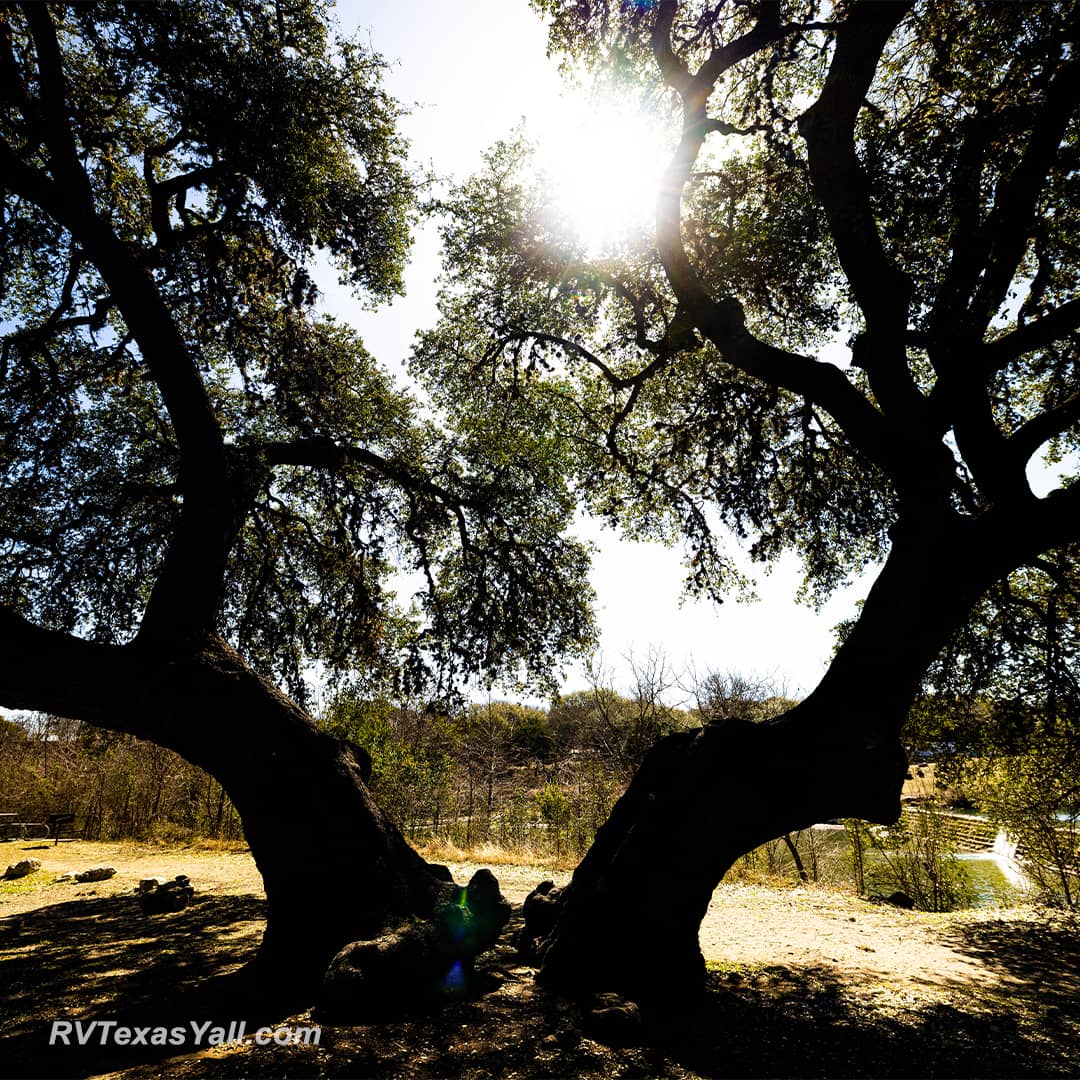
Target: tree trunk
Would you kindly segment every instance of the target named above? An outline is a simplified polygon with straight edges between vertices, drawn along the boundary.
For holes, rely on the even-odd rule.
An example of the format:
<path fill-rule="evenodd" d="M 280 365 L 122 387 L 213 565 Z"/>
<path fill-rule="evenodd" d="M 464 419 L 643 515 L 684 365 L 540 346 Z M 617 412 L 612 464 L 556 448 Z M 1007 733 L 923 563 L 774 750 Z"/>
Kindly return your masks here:
<path fill-rule="evenodd" d="M 355 951 L 347 971 L 337 973 L 334 988 L 334 1012 L 348 1013 L 351 988 L 356 988 L 365 1003 L 386 1007 L 390 1000 L 435 991 L 453 964 L 471 965 L 472 956 L 492 943 L 510 914 L 493 879 L 481 883 L 488 893 L 475 905 L 473 884 L 468 893 L 454 884 L 445 868 L 431 866 L 408 846 L 402 835 L 373 801 L 366 786 L 370 765 L 363 750 L 318 731 L 300 708 L 248 669 L 236 654 L 219 642 L 173 674 L 173 694 L 187 693 L 189 710 L 213 701 L 212 715 L 191 732 L 178 733 L 174 748 L 218 778 L 236 806 L 267 893 L 267 923 L 257 964 L 276 979 L 307 988 L 318 985 L 336 953 L 349 943 L 378 939 L 391 944 L 376 956 Z M 398 951 L 406 956 L 410 977 L 405 979 L 391 961 Z M 455 922 L 465 910 L 470 934 L 462 936 Z M 393 937 L 405 927 L 411 928 L 408 941 Z M 371 958 L 379 965 L 377 973 L 363 968 Z M 431 931 L 418 937 L 415 928 L 424 925 Z"/>
<path fill-rule="evenodd" d="M 784 716 L 759 725 L 729 718 L 657 742 L 565 889 L 534 894 L 526 904 L 526 927 L 518 941 L 525 956 L 540 964 L 543 984 L 573 993 L 614 990 L 641 1002 L 670 1006 L 703 987 L 705 969 L 697 934 L 716 884 L 739 856 L 778 836 L 838 817 L 857 817 L 884 824 L 897 820 L 907 764 L 898 733 L 926 668 L 998 570 L 960 526 L 900 536 L 858 619 L 817 690 Z M 950 564 L 941 552 L 963 552 L 963 565 Z"/>
<path fill-rule="evenodd" d="M 415 853 L 370 796 L 365 784 L 368 763 L 362 750 L 319 731 L 302 710 L 248 667 L 227 644 L 214 638 L 187 656 L 160 654 L 136 644 L 120 647 L 97 645 L 37 627 L 0 610 L 0 643 L 10 662 L 0 673 L 0 701 L 10 706 L 52 712 L 132 734 L 170 748 L 215 777 L 236 806 L 267 893 L 267 923 L 256 966 L 265 977 L 311 999 L 333 957 L 348 943 L 384 937 L 403 926 L 431 922 L 434 936 L 422 951 L 436 965 L 464 964 L 495 939 L 509 913 L 492 878 L 467 892 L 454 884 L 445 868 L 432 866 Z M 363 972 L 354 963 L 351 978 L 362 981 Z M 468 921 L 467 934 L 461 934 L 460 920 Z"/>
<path fill-rule="evenodd" d="M 785 833 L 782 838 L 788 850 L 793 862 L 799 881 L 804 884 L 808 883 L 809 878 L 797 847 L 797 843 L 792 840 L 790 833 Z"/>

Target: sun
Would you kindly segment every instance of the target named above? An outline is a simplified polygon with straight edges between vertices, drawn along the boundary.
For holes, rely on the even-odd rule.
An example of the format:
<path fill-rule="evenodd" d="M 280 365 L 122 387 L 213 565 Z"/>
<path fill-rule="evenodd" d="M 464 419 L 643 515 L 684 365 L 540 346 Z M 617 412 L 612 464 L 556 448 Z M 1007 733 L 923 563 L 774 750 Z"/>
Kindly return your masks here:
<path fill-rule="evenodd" d="M 671 156 L 670 137 L 658 117 L 612 97 L 574 95 L 559 99 L 537 121 L 530 116 L 530 126 L 537 134 L 536 164 L 551 185 L 553 214 L 578 237 L 590 254 L 599 255 L 651 226 L 660 181 Z"/>

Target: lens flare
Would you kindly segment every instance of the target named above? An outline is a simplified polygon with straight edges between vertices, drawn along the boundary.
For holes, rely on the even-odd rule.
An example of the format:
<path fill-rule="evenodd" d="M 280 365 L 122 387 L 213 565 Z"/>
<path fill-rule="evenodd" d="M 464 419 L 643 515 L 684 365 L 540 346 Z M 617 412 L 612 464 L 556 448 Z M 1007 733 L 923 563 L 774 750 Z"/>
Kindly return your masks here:
<path fill-rule="evenodd" d="M 545 118 L 537 145 L 537 164 L 552 185 L 554 215 L 577 236 L 594 255 L 650 227 L 659 184 L 671 153 L 661 120 L 617 99 L 596 96 L 583 105 L 580 97 L 552 108 Z"/>
<path fill-rule="evenodd" d="M 443 988 L 446 993 L 454 994 L 461 993 L 465 987 L 465 976 L 462 963 L 459 961 L 453 964 L 444 979 Z"/>

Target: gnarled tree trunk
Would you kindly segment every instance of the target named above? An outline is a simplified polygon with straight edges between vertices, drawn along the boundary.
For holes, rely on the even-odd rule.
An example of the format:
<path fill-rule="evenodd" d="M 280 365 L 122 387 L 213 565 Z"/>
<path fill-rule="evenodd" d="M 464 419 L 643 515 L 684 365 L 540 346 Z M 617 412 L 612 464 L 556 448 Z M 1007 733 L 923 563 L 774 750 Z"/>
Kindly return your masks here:
<path fill-rule="evenodd" d="M 472 957 L 493 942 L 509 914 L 493 879 L 480 878 L 466 890 L 454 884 L 445 868 L 430 865 L 412 849 L 373 800 L 365 784 L 368 764 L 362 750 L 320 731 L 301 709 L 253 671 L 219 638 L 181 655 L 156 652 L 140 645 L 102 646 L 41 629 L 8 612 L 0 611 L 0 640 L 7 662 L 0 678 L 5 700 L 18 707 L 50 711 L 155 741 L 207 770 L 223 785 L 237 809 L 267 893 L 267 924 L 257 963 L 263 977 L 312 1000 L 332 959 L 344 946 L 427 924 L 431 933 L 410 938 L 413 986 L 392 988 L 417 993 L 433 989 L 455 963 L 468 969 Z M 341 983 L 365 981 L 354 961 L 349 978 L 339 979 L 335 995 L 339 1013 L 348 991 Z M 372 987 L 369 972 L 361 998 L 389 998 L 391 989 Z M 377 978 L 388 976 L 383 963 Z"/>
<path fill-rule="evenodd" d="M 782 717 L 763 724 L 730 719 L 664 738 L 654 747 L 565 889 L 534 896 L 527 902 L 522 951 L 539 964 L 542 983 L 574 994 L 613 989 L 643 1003 L 673 1004 L 701 989 L 706 971 L 698 943 L 698 930 L 716 885 L 738 857 L 772 838 L 836 817 L 851 816 L 885 824 L 896 820 L 907 763 L 898 734 L 925 670 L 986 585 L 1001 571 L 994 558 L 957 524 L 947 537 L 931 528 L 900 536 L 858 619 L 816 692 Z M 941 557 L 943 551 L 963 552 L 963 562 Z"/>

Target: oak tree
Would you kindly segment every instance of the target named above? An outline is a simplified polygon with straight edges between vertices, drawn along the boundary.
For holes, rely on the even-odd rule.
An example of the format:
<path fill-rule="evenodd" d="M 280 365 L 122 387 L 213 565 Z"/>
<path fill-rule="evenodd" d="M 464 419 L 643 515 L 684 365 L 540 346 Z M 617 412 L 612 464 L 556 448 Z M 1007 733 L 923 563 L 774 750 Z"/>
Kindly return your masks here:
<path fill-rule="evenodd" d="M 400 109 L 381 87 L 382 61 L 368 47 L 336 37 L 319 0 L 201 0 L 185 4 L 1 5 L 0 32 L 0 704 L 80 719 L 170 747 L 220 780 L 238 810 L 267 890 L 266 971 L 304 981 L 316 978 L 339 947 L 450 908 L 454 919 L 470 918 L 460 890 L 413 852 L 367 793 L 365 755 L 347 741 L 319 731 L 303 709 L 310 665 L 357 671 L 367 686 L 433 693 L 480 671 L 528 681 L 544 677 L 552 658 L 581 648 L 590 635 L 585 552 L 561 535 L 573 508 L 562 447 L 519 403 L 487 401 L 484 418 L 452 430 L 396 385 L 348 327 L 320 315 L 312 275 L 316 260 L 328 260 L 368 306 L 399 292 L 417 191 L 396 126 Z M 396 569 L 413 570 L 424 585 L 414 599 L 396 599 L 390 578 Z M 313 892 L 296 859 L 334 887 Z M 464 935 L 463 956 L 498 927 Z"/>
<path fill-rule="evenodd" d="M 802 555 L 810 598 L 826 596 L 852 573 L 880 560 L 882 569 L 821 682 L 801 704 L 759 725 L 728 717 L 662 740 L 648 757 L 565 890 L 535 900 L 527 941 L 551 986 L 622 990 L 640 999 L 669 1002 L 704 979 L 697 929 L 715 885 L 737 856 L 772 838 L 832 818 L 896 819 L 905 765 L 900 729 L 927 670 L 1001 580 L 1080 539 L 1080 485 L 1066 480 L 1033 489 L 1029 470 L 1047 455 L 1061 472 L 1073 468 L 1080 430 L 1077 166 L 1080 162 L 1080 14 L 1074 4 L 656 0 L 535 0 L 549 20 L 551 49 L 671 117 L 672 151 L 648 234 L 596 251 L 565 227 L 520 135 L 492 149 L 484 169 L 447 200 L 443 322 L 420 342 L 415 363 L 452 408 L 468 408 L 479 387 L 515 388 L 523 402 L 542 402 L 575 452 L 578 488 L 590 509 L 635 535 L 685 541 L 690 589 L 718 596 L 737 583 L 723 545 L 730 534 L 746 538 L 761 561 L 791 550 Z"/>

